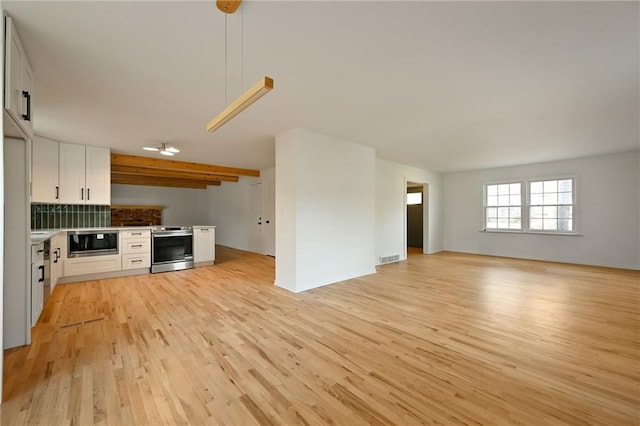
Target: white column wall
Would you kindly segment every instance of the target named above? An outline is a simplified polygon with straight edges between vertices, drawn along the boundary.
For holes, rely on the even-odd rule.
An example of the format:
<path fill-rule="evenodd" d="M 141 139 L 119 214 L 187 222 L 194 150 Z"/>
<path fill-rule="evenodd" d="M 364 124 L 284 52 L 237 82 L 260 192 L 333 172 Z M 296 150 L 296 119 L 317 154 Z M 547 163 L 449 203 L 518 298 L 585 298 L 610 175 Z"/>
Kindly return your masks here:
<path fill-rule="evenodd" d="M 375 151 L 370 148 L 300 129 L 295 129 L 276 137 L 276 285 L 298 292 L 375 272 L 374 262 L 375 190 Z"/>

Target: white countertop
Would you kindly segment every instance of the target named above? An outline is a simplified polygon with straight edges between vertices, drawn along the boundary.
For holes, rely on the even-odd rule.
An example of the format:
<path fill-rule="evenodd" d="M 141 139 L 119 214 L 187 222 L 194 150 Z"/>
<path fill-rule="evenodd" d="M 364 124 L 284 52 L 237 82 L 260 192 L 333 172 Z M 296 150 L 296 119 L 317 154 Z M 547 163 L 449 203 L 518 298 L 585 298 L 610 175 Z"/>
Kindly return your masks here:
<path fill-rule="evenodd" d="M 35 245 L 45 241 L 51 238 L 59 232 L 76 231 L 99 231 L 128 230 L 147 230 L 153 228 L 150 226 L 122 226 L 118 227 L 108 227 L 86 228 L 49 229 L 31 231 L 31 244 Z M 216 226 L 210 225 L 193 225 L 192 228 L 216 228 Z"/>

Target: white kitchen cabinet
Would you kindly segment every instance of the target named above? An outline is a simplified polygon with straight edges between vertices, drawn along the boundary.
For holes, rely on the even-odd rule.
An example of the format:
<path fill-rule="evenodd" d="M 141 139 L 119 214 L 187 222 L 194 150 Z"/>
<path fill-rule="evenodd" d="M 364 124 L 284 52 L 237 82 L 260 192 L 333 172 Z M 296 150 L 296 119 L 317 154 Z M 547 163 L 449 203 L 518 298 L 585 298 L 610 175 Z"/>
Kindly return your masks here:
<path fill-rule="evenodd" d="M 110 205 L 110 152 L 108 148 L 96 147 L 63 143 L 59 143 L 59 202 L 65 204 L 77 204 Z"/>
<path fill-rule="evenodd" d="M 50 270 L 50 292 L 53 291 L 59 279 L 64 276 L 64 262 L 66 258 L 67 250 L 67 232 L 60 232 L 51 238 L 50 253 L 50 261 L 51 265 Z"/>
<path fill-rule="evenodd" d="M 23 137 L 30 139 L 33 134 L 33 110 L 32 106 L 33 92 L 33 74 L 17 32 L 12 20 L 9 16 L 4 15 L 5 31 L 5 59 L 4 104 L 5 110 L 10 119 L 17 124 L 23 135 L 15 134 L 12 132 L 11 136 Z"/>
<path fill-rule="evenodd" d="M 59 177 L 58 173 L 59 165 L 59 142 L 48 139 L 42 138 L 35 136 L 32 142 L 32 163 L 31 196 L 31 202 L 54 204 L 59 202 L 59 185 L 58 181 Z"/>
<path fill-rule="evenodd" d="M 114 255 L 105 255 L 91 256 L 72 258 L 67 258 L 64 263 L 64 276 L 67 277 L 77 275 L 85 275 L 119 271 L 122 269 L 121 256 L 119 253 Z"/>
<path fill-rule="evenodd" d="M 43 309 L 43 304 L 44 296 L 43 296 L 45 276 L 44 253 L 44 242 L 32 246 L 31 269 L 31 326 L 35 326 L 40 315 Z"/>
<path fill-rule="evenodd" d="M 122 271 L 126 270 L 142 268 L 150 268 L 151 264 L 151 237 L 149 228 L 142 230 L 128 230 L 120 231 L 120 245 L 122 253 Z"/>
<path fill-rule="evenodd" d="M 198 266 L 207 264 L 212 265 L 215 259 L 215 227 L 211 226 L 193 226 L 193 239 L 194 263 Z"/>

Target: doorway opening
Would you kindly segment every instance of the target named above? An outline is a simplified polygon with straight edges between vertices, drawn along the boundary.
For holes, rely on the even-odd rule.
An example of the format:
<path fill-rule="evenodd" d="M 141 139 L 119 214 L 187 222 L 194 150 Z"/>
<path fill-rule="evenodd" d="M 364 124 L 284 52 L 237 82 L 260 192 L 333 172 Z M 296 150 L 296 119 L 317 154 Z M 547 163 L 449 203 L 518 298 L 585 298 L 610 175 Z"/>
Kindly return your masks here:
<path fill-rule="evenodd" d="M 406 187 L 406 239 L 407 256 L 414 254 L 424 254 L 427 250 L 427 216 L 428 212 L 427 193 L 428 185 L 423 183 L 411 182 L 407 182 Z"/>

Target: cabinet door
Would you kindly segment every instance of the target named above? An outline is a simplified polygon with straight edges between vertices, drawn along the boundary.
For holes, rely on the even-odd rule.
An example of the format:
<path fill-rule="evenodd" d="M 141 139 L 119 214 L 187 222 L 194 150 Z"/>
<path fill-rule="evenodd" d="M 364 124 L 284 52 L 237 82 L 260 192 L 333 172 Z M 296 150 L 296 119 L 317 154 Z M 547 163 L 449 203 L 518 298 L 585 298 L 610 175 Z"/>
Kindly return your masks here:
<path fill-rule="evenodd" d="M 22 57 L 21 76 L 21 104 L 22 112 L 20 116 L 20 123 L 29 137 L 33 136 L 33 72 L 27 60 L 26 56 L 23 51 Z"/>
<path fill-rule="evenodd" d="M 15 120 L 19 122 L 22 109 L 22 93 L 21 88 L 22 68 L 22 64 L 24 53 L 21 44 L 13 27 L 11 18 L 5 16 L 5 30 L 6 34 L 5 47 L 5 107 Z"/>
<path fill-rule="evenodd" d="M 87 204 L 100 205 L 108 205 L 111 203 L 110 196 L 110 190 L 111 186 L 110 177 L 110 152 L 108 148 L 86 146 L 86 190 L 85 199 Z"/>
<path fill-rule="evenodd" d="M 31 326 L 35 326 L 40 315 L 43 309 L 43 302 L 44 266 L 41 260 L 39 263 L 32 264 L 32 275 L 31 282 L 32 286 L 31 297 L 32 297 L 31 304 Z"/>
<path fill-rule="evenodd" d="M 215 228 L 194 228 L 194 262 L 198 263 L 199 262 L 214 261 L 214 232 Z"/>
<path fill-rule="evenodd" d="M 59 143 L 59 202 L 65 204 L 84 204 L 86 196 L 85 191 L 85 146 L 65 143 Z"/>
<path fill-rule="evenodd" d="M 59 203 L 58 184 L 58 152 L 59 146 L 58 142 L 46 139 L 36 137 L 33 141 L 32 156 L 32 188 L 31 201 L 41 203 Z"/>

